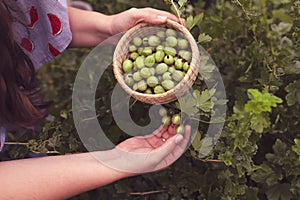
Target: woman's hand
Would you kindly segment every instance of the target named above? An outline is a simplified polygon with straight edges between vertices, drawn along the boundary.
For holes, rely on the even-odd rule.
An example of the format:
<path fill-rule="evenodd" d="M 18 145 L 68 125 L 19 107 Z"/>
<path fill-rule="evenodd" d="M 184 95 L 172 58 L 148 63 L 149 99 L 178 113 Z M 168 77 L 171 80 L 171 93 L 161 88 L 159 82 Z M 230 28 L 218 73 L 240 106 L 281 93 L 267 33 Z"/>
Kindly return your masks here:
<path fill-rule="evenodd" d="M 167 19 L 171 19 L 171 20 L 179 22 L 179 19 L 174 15 L 168 12 L 151 8 L 132 8 L 128 10 L 115 15 L 112 15 L 113 21 L 111 25 L 111 34 L 114 35 L 118 33 L 126 31 L 134 26 L 140 22 L 145 22 L 153 24 L 162 24 L 166 23 Z M 183 19 L 180 20 L 183 22 Z"/>
<path fill-rule="evenodd" d="M 186 126 L 185 133 L 184 135 L 176 134 L 175 126 L 171 125 L 172 126 L 162 126 L 152 134 L 147 136 L 138 136 L 128 139 L 116 146 L 113 150 L 102 152 L 97 152 L 93 154 L 100 162 L 108 167 L 112 168 L 117 171 L 121 171 L 130 176 L 145 173 L 156 171 L 163 169 L 169 166 L 177 160 L 184 152 L 186 148 L 190 138 L 190 126 Z"/>
<path fill-rule="evenodd" d="M 153 24 L 165 24 L 168 18 L 174 21 L 178 21 L 178 18 L 174 15 L 168 12 L 155 9 L 151 8 L 132 8 L 118 14 L 112 15 L 105 15 L 98 12 L 82 10 L 74 8 L 69 8 L 69 16 L 70 26 L 72 34 L 72 41 L 69 47 L 91 47 L 96 46 L 103 41 L 108 38 L 119 33 L 126 31 L 134 26 L 140 22 L 147 22 Z"/>

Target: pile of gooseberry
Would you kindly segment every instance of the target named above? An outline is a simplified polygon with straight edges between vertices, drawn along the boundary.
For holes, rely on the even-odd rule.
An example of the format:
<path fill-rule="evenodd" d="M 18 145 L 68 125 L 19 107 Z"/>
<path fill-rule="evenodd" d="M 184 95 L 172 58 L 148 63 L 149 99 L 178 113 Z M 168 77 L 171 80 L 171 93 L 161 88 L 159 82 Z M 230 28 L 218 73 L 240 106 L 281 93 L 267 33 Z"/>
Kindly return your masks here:
<path fill-rule="evenodd" d="M 124 74 L 124 83 L 135 91 L 147 94 L 161 94 L 174 88 L 184 77 L 189 68 L 192 55 L 188 41 L 175 30 L 171 28 L 168 28 L 164 30 L 159 30 L 154 34 L 144 37 L 135 36 L 130 42 L 128 49 L 129 54 L 122 63 L 122 67 Z"/>
<path fill-rule="evenodd" d="M 184 134 L 185 132 L 185 128 L 182 122 L 182 118 L 181 118 L 180 114 L 176 114 L 171 111 L 169 111 L 165 108 L 160 108 L 159 110 L 159 114 L 162 118 L 162 124 L 166 126 L 168 126 L 172 124 L 176 126 L 176 133 L 179 134 Z"/>

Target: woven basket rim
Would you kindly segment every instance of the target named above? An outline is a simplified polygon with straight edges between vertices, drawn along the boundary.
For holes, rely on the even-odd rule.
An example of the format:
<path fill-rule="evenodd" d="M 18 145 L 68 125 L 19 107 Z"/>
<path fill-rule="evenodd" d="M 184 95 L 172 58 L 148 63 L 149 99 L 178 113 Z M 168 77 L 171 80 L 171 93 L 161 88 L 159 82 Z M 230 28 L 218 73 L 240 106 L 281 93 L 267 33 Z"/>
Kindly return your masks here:
<path fill-rule="evenodd" d="M 156 104 L 152 102 L 156 99 L 158 103 L 164 100 L 158 100 L 167 97 L 170 95 L 174 95 L 176 97 L 181 95 L 180 89 L 189 85 L 188 88 L 190 88 L 189 81 L 188 81 L 191 76 L 197 76 L 199 68 L 199 64 L 196 63 L 200 63 L 200 55 L 198 47 L 196 41 L 186 27 L 174 21 L 168 19 L 165 24 L 158 25 L 142 22 L 133 27 L 126 32 L 125 32 L 118 43 L 114 53 L 113 60 L 113 70 L 116 78 L 118 82 L 121 86 L 127 93 L 135 98 L 139 96 L 138 100 L 148 103 L 147 98 L 151 98 L 151 104 Z M 182 34 L 185 39 L 187 39 L 191 48 L 192 56 L 190 63 L 190 69 L 186 73 L 183 79 L 175 85 L 175 87 L 161 94 L 147 94 L 135 91 L 126 84 L 123 77 L 123 72 L 120 66 L 117 65 L 117 61 L 119 57 L 119 52 L 122 48 L 122 45 L 125 43 L 129 44 L 128 38 L 132 37 L 136 31 L 145 27 L 169 27 L 174 29 Z M 145 99 L 143 100 L 140 99 Z"/>

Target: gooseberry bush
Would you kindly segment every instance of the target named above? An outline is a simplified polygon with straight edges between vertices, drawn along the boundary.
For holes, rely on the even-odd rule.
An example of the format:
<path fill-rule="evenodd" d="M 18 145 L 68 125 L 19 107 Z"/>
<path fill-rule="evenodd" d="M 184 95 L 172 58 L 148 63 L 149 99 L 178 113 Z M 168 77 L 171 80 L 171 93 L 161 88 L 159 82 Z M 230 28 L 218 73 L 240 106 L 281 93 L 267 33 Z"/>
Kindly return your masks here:
<path fill-rule="evenodd" d="M 219 0 L 209 1 L 199 0 L 159 1 L 155 0 L 139 1 L 112 0 L 108 1 L 85 0 L 93 5 L 94 9 L 107 14 L 117 13 L 132 7 L 152 7 L 170 11 L 186 19 L 185 23 L 197 42 L 210 54 L 222 76 L 226 91 L 226 98 L 219 101 L 211 98 L 216 91 L 207 87 L 204 80 L 212 79 L 211 73 L 217 69 L 203 61 L 201 67 L 202 72 L 195 83 L 193 96 L 186 101 L 197 105 L 193 114 L 201 116 L 192 145 L 180 159 L 167 169 L 159 172 L 121 180 L 112 184 L 77 196 L 71 199 L 217 199 L 250 199 L 289 200 L 300 199 L 300 67 L 299 54 L 300 0 Z M 82 152 L 86 151 L 76 132 L 71 112 L 72 88 L 78 68 L 91 49 L 70 49 L 48 64 L 37 73 L 47 100 L 54 101 L 50 109 L 51 121 L 46 121 L 34 130 L 24 129 L 8 133 L 5 149 L 0 155 L 1 161 L 39 156 Z M 116 83 L 112 70 L 108 68 L 99 82 L 96 98 L 97 117 L 108 138 L 116 144 L 129 137 L 117 127 L 112 116 L 110 99 L 111 93 Z M 223 130 L 214 147 L 205 157 L 199 156 L 199 151 L 202 145 L 211 117 L 210 111 L 220 104 L 228 106 Z M 148 113 L 149 105 L 131 99 L 130 110 L 133 120 L 140 125 L 147 125 L 149 121 Z M 176 102 L 165 105 L 166 110 L 161 113 L 162 118 L 167 113 L 178 114 L 180 108 Z M 194 116 L 187 116 L 191 121 Z"/>

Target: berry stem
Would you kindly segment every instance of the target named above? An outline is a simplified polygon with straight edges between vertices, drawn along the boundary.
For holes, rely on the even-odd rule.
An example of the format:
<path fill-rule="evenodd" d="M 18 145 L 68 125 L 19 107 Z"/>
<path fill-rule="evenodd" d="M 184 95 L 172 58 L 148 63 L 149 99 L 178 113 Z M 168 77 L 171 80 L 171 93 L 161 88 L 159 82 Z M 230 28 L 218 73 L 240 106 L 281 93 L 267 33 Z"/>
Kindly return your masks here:
<path fill-rule="evenodd" d="M 179 21 L 182 26 L 183 24 L 181 20 L 180 13 L 177 6 L 176 5 L 173 0 L 170 0 L 171 4 L 175 11 Z"/>

